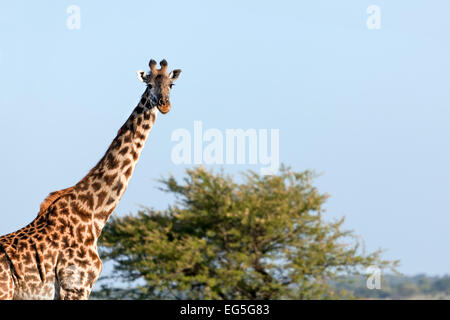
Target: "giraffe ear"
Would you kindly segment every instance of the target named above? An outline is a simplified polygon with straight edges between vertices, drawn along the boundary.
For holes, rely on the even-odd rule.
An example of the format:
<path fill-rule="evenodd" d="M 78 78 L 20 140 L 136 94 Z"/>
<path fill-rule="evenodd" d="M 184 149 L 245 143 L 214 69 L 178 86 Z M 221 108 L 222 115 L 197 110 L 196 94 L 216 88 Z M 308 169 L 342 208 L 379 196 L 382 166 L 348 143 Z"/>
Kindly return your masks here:
<path fill-rule="evenodd" d="M 138 70 L 137 72 L 136 70 L 137 76 L 140 81 L 145 83 L 147 79 L 146 73 L 142 70 Z"/>
<path fill-rule="evenodd" d="M 181 73 L 181 69 L 177 69 L 173 70 L 169 75 L 169 78 L 173 81 L 177 80 L 179 76 Z"/>

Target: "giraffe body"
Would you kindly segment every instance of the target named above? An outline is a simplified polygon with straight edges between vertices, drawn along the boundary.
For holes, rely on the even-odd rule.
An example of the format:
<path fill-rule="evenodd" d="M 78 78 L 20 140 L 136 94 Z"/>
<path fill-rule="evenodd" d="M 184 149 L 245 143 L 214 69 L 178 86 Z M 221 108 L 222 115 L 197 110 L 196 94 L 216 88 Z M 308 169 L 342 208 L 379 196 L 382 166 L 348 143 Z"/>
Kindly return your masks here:
<path fill-rule="evenodd" d="M 140 79 L 146 83 L 147 87 L 138 105 L 120 130 L 104 156 L 94 168 L 75 186 L 52 193 L 43 202 L 37 217 L 28 225 L 17 231 L 0 237 L 0 299 L 64 299 L 68 300 L 88 298 L 93 287 L 102 270 L 102 263 L 97 251 L 97 241 L 108 218 L 119 202 L 127 186 L 149 133 L 156 119 L 158 110 L 166 114 L 170 108 L 167 90 L 176 79 L 181 71 L 176 69 L 168 76 L 166 71 L 167 63 L 163 59 L 160 70 L 156 70 L 155 63 L 152 59 L 150 65 L 152 72 L 148 75 L 138 73 Z"/>

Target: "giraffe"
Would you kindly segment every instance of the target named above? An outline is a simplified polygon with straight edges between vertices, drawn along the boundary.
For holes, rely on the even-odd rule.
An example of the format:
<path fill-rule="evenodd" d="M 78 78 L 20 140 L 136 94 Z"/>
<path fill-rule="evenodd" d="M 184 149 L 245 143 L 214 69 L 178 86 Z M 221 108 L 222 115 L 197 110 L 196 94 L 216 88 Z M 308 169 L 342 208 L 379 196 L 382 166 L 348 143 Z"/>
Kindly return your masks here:
<path fill-rule="evenodd" d="M 156 60 L 149 61 L 150 72 L 137 71 L 138 78 L 147 85 L 137 106 L 121 128 L 105 154 L 97 164 L 82 180 L 72 187 L 51 193 L 42 203 L 37 217 L 29 224 L 20 230 L 0 237 L 0 301 L 13 299 L 22 300 L 43 299 L 80 300 L 88 299 L 94 284 L 102 271 L 102 263 L 97 250 L 97 241 L 105 224 L 124 193 L 149 133 L 155 122 L 158 110 L 165 115 L 170 109 L 170 90 L 181 73 L 180 68 L 167 73 L 167 60 L 162 60 L 158 70 Z"/>

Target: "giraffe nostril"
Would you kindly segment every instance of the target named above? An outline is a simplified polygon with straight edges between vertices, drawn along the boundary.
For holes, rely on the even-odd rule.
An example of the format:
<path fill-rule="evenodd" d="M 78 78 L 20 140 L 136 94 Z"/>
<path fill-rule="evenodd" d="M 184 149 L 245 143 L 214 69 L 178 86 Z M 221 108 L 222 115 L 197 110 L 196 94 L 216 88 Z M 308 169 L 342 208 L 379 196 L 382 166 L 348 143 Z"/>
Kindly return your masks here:
<path fill-rule="evenodd" d="M 161 98 L 158 100 L 158 105 L 160 105 L 160 106 L 168 104 L 168 103 L 167 99 Z"/>

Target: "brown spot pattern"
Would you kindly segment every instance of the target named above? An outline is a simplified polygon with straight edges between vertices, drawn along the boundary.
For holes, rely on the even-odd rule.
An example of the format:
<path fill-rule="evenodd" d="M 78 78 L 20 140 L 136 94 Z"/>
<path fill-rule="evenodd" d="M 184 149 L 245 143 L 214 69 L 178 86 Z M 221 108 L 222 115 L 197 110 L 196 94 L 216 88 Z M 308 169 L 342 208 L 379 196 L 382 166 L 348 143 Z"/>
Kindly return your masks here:
<path fill-rule="evenodd" d="M 50 193 L 41 204 L 38 216 L 28 225 L 17 231 L 0 237 L 0 299 L 87 299 L 94 284 L 102 269 L 102 263 L 97 252 L 96 243 L 104 225 L 116 206 L 127 185 L 139 156 L 139 152 L 153 124 L 155 108 L 149 110 L 151 93 L 148 86 L 140 102 L 119 132 L 100 162 L 75 186 Z M 150 80 L 154 71 L 158 73 L 158 85 L 163 86 L 154 92 L 167 93 L 169 80 L 164 66 L 160 70 L 152 69 Z M 80 282 L 74 286 L 70 281 L 75 274 L 80 277 Z M 163 96 L 164 102 L 169 105 L 168 96 Z M 54 283 L 57 278 L 58 286 L 57 292 Z M 151 97 L 157 100 L 161 97 Z"/>

